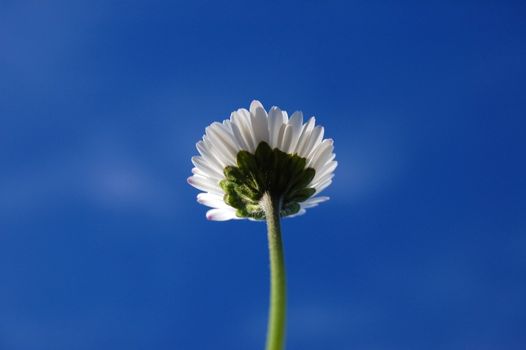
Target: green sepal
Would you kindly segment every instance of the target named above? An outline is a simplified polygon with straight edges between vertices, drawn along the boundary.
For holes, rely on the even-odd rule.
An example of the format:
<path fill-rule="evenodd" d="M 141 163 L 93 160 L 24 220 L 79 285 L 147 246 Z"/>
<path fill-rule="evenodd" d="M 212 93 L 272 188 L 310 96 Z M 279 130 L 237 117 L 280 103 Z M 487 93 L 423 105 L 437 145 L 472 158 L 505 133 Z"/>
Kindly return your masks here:
<path fill-rule="evenodd" d="M 235 208 L 241 207 L 244 206 L 244 202 L 243 201 L 239 196 L 227 193 L 227 194 L 224 195 L 224 199 L 225 203 Z"/>
<path fill-rule="evenodd" d="M 244 175 L 240 169 L 240 168 L 233 166 L 226 166 L 223 172 L 225 176 L 226 179 L 232 181 L 237 182 L 245 177 L 244 176 Z"/>
<path fill-rule="evenodd" d="M 291 202 L 293 203 L 289 203 L 282 208 L 280 212 L 280 215 L 284 217 L 298 213 L 301 208 L 299 204 L 295 202 Z"/>
<path fill-rule="evenodd" d="M 258 172 L 258 166 L 255 157 L 247 151 L 242 150 L 238 154 L 236 158 L 237 162 L 239 168 L 244 170 L 245 172 L 247 171 L 252 174 L 254 174 Z"/>
<path fill-rule="evenodd" d="M 256 161 L 258 165 L 259 169 L 271 169 L 271 166 L 273 161 L 274 155 L 272 150 L 269 145 L 265 142 L 261 142 L 258 146 L 255 153 Z"/>
<path fill-rule="evenodd" d="M 224 179 L 219 182 L 219 185 L 221 188 L 225 193 L 229 193 L 235 190 L 236 184 L 232 181 L 225 179 Z"/>
<path fill-rule="evenodd" d="M 244 198 L 248 201 L 251 201 L 258 202 L 262 195 L 258 191 L 254 191 L 250 186 L 243 184 L 245 185 L 238 185 L 235 187 L 235 191 L 239 196 Z"/>
<path fill-rule="evenodd" d="M 314 178 L 315 176 L 315 170 L 312 168 L 307 168 L 297 175 L 293 181 L 291 183 L 291 188 L 288 190 L 291 192 L 295 192 L 302 189 L 309 185 Z"/>
<path fill-rule="evenodd" d="M 295 192 L 290 193 L 290 197 L 286 198 L 285 198 L 287 202 L 302 202 L 306 200 L 312 196 L 316 191 L 315 188 L 303 188 Z"/>
<path fill-rule="evenodd" d="M 225 203 L 236 209 L 236 216 L 241 217 L 249 217 L 257 220 L 266 218 L 260 202 L 264 193 L 268 192 L 277 198 L 281 198 L 282 203 L 281 216 L 296 214 L 301 208 L 299 203 L 306 200 L 315 193 L 315 189 L 308 187 L 315 175 L 315 170 L 311 168 L 306 168 L 306 159 L 296 154 L 287 154 L 276 148 L 272 149 L 266 142 L 260 142 L 254 154 L 244 150 L 240 151 L 236 156 L 237 166 L 227 166 L 224 170 L 225 178 L 219 184 L 225 193 L 224 199 Z"/>

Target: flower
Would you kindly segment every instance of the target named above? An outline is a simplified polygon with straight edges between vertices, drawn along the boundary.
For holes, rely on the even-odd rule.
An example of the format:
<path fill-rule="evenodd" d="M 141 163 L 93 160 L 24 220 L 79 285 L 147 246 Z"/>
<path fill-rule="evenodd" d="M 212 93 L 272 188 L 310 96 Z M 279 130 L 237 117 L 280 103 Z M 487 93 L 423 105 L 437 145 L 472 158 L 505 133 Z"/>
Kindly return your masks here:
<path fill-rule="evenodd" d="M 230 118 L 221 123 L 215 122 L 206 128 L 204 138 L 195 145 L 201 156 L 192 156 L 192 163 L 196 166 L 192 170 L 193 175 L 188 178 L 188 183 L 203 192 L 198 194 L 196 201 L 214 209 L 208 211 L 206 217 L 210 220 L 220 221 L 246 218 L 254 220 L 266 219 L 260 201 L 266 191 L 280 200 L 280 216 L 287 217 L 304 214 L 306 209 L 316 206 L 330 198 L 317 195 L 331 184 L 336 164 L 332 139 L 323 139 L 324 127 L 316 126 L 314 116 L 303 124 L 303 113 L 297 111 L 289 117 L 286 111 L 273 107 L 267 112 L 259 101 L 252 101 L 249 111 L 242 108 L 232 112 Z"/>

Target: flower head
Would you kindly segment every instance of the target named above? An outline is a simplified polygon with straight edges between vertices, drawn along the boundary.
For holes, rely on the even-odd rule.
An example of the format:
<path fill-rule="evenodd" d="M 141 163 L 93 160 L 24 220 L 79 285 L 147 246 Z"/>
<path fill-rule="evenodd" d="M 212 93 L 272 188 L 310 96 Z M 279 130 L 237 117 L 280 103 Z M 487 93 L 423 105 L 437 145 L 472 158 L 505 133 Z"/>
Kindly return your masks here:
<path fill-rule="evenodd" d="M 265 214 L 260 202 L 264 193 L 269 193 L 279 201 L 281 217 L 305 214 L 305 209 L 316 206 L 330 198 L 317 195 L 331 184 L 336 164 L 332 139 L 323 139 L 324 127 L 316 126 L 314 116 L 304 123 L 302 112 L 295 112 L 289 117 L 286 111 L 273 106 L 267 113 L 259 101 L 253 101 L 250 106 L 250 110 L 240 109 L 231 113 L 231 117 L 221 123 L 215 122 L 208 126 L 202 140 L 196 145 L 200 155 L 192 158 L 193 165 L 192 176 L 188 178 L 189 184 L 202 191 L 197 197 L 198 202 L 212 208 L 207 213 L 207 219 L 220 221 L 245 218 L 257 220 L 265 219 Z"/>

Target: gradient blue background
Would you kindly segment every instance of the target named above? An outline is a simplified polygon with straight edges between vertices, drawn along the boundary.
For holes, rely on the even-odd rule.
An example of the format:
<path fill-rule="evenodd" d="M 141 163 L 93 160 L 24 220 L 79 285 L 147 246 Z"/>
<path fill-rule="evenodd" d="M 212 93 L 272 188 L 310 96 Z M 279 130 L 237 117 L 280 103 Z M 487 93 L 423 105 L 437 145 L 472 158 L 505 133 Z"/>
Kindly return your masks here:
<path fill-rule="evenodd" d="M 263 349 L 268 303 L 268 270 L 265 226 L 254 222 L 206 222 L 205 208 L 194 201 L 197 191 L 186 184 L 196 143 L 209 123 L 227 118 L 232 110 L 248 105 L 252 99 L 317 116 L 335 142 L 339 165 L 333 185 L 325 192 L 333 199 L 299 218 L 283 222 L 289 280 L 288 350 L 491 349 L 526 349 L 526 119 L 526 7 L 522 1 L 409 1 L 298 2 L 132 1 L 0 1 L 0 350 L 140 349 Z"/>

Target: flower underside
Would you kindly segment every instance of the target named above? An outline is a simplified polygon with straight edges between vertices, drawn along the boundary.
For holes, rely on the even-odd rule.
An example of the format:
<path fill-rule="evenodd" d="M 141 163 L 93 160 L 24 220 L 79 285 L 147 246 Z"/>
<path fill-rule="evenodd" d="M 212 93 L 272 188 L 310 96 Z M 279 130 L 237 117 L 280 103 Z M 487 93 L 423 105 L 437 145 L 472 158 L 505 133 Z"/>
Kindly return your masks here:
<path fill-rule="evenodd" d="M 237 166 L 227 166 L 224 170 L 225 179 L 220 182 L 220 186 L 225 191 L 224 202 L 235 208 L 237 216 L 261 220 L 265 219 L 265 214 L 260 202 L 264 194 L 268 193 L 281 204 L 280 213 L 282 217 L 289 216 L 297 213 L 300 209 L 299 203 L 305 201 L 315 193 L 316 189 L 308 186 L 315 176 L 315 169 L 306 167 L 306 159 L 294 154 L 288 154 L 276 148 L 272 149 L 265 141 L 259 143 L 254 154 L 244 150 L 240 151 L 236 156 Z"/>

